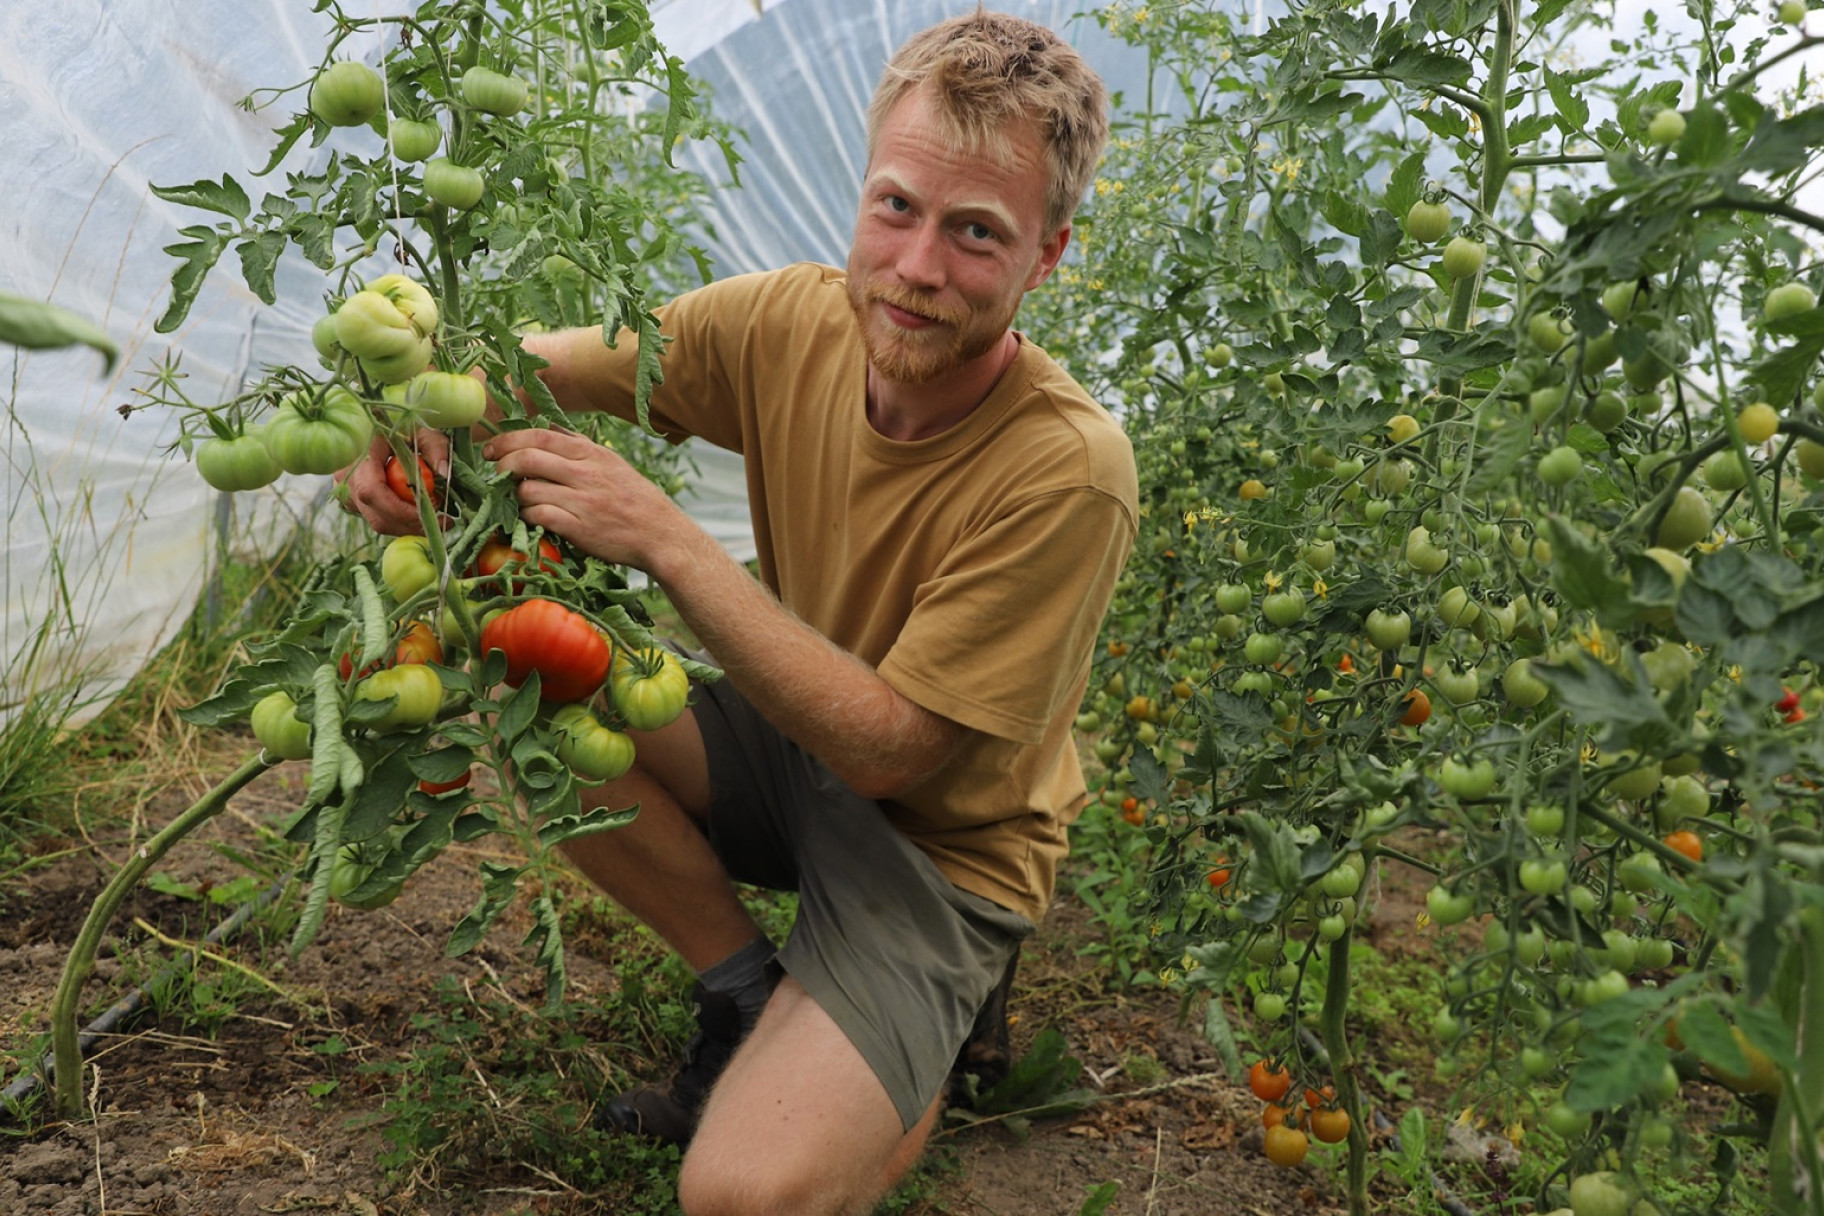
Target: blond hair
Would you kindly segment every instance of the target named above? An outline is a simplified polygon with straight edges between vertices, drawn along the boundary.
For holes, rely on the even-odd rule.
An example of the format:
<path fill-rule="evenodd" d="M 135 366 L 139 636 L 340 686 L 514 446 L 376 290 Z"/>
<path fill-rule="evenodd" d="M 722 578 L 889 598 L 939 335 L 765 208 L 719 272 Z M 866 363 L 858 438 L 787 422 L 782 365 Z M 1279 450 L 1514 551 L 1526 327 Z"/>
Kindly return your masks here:
<path fill-rule="evenodd" d="M 870 160 L 886 116 L 904 96 L 928 84 L 943 126 L 938 135 L 953 147 L 1006 160 L 1012 133 L 1021 122 L 1032 122 L 1039 132 L 1049 180 L 1045 218 L 1048 231 L 1068 223 L 1090 183 L 1108 135 L 1107 92 L 1101 80 L 1074 49 L 1047 28 L 1027 20 L 978 8 L 975 13 L 949 19 L 913 35 L 890 59 L 867 111 L 867 135 Z"/>

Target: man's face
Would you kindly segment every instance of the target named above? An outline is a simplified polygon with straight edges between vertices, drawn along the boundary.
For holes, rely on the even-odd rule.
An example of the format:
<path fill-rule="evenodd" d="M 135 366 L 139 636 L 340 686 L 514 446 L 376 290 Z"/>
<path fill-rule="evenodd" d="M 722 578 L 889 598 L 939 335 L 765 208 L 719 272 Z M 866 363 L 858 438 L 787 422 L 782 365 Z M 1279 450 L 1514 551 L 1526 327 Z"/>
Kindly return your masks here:
<path fill-rule="evenodd" d="M 1008 162 L 948 149 L 938 135 L 934 108 L 923 90 L 914 90 L 900 101 L 882 125 L 866 177 L 848 267 L 848 292 L 872 366 L 886 380 L 922 385 L 957 370 L 994 350 L 1009 328 L 1022 296 L 1043 281 L 1060 258 L 1070 230 L 1044 231 L 1044 211 L 1047 183 L 1037 131 L 1025 127 L 1013 133 Z"/>

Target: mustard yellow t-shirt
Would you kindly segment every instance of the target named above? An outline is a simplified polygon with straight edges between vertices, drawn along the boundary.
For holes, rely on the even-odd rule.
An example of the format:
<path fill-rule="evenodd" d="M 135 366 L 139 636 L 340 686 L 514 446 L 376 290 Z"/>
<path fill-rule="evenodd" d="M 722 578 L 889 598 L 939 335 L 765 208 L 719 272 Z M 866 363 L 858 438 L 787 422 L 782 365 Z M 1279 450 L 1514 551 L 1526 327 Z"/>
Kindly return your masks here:
<path fill-rule="evenodd" d="M 907 699 L 979 732 L 946 769 L 886 808 L 890 817 L 958 885 L 1038 922 L 1049 902 L 1067 831 L 1087 797 L 1070 730 L 1088 679 L 1095 637 L 1137 530 L 1137 481 L 1130 443 L 1116 422 L 1041 350 L 1022 337 L 1017 357 L 985 401 L 965 420 L 936 437 L 905 443 L 884 438 L 866 420 L 866 354 L 847 302 L 844 271 L 800 263 L 780 271 L 733 277 L 694 291 L 657 310 L 668 345 L 650 414 L 655 429 L 676 441 L 690 435 L 743 454 L 761 579 L 806 623 L 866 662 Z M 623 332 L 620 342 L 630 411 L 633 337 Z"/>

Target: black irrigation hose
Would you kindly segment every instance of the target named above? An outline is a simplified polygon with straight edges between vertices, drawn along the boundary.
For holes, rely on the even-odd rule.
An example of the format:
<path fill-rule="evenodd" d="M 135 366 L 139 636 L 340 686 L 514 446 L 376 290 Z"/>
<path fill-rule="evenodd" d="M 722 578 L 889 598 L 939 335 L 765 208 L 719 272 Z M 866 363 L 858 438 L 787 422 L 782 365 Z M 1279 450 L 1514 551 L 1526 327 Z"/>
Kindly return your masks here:
<path fill-rule="evenodd" d="M 1451 1216 L 1476 1216 L 1474 1210 L 1457 1198 L 1434 1170 L 1430 1177 L 1434 1195 L 1441 1208 Z M 1395 1152 L 1403 1151 L 1396 1125 L 1391 1122 L 1379 1107 L 1370 1112 L 1376 1131 L 1385 1133 Z M 1299 1035 L 1307 1051 L 1329 1070 L 1328 1055 L 1318 1037 L 1307 1027 L 1300 1025 Z"/>
<path fill-rule="evenodd" d="M 157 987 L 177 973 L 186 963 L 174 961 L 148 984 L 136 986 L 89 1024 L 78 1037 L 79 1047 L 85 1059 L 98 1041 L 143 1007 L 149 988 Z M 277 880 L 262 894 L 242 905 L 203 939 L 204 945 L 219 945 L 246 924 L 253 915 L 276 899 L 291 882 L 291 875 Z M 0 1117 L 4 1117 L 54 1075 L 54 1065 L 48 1045 L 36 1067 L 29 1068 L 0 1093 Z"/>

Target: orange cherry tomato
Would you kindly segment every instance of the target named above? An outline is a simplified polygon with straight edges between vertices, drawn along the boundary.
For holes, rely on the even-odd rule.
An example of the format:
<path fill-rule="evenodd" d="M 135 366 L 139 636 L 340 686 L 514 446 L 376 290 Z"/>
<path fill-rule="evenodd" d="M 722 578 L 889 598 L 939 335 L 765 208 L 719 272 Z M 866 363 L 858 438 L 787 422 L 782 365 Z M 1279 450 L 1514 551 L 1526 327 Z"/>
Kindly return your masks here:
<path fill-rule="evenodd" d="M 1334 1102 L 1335 1092 L 1333 1086 L 1325 1085 L 1321 1091 L 1311 1088 L 1306 1088 L 1304 1096 L 1306 1105 L 1309 1109 L 1315 1110 Z"/>
<path fill-rule="evenodd" d="M 1303 1118 L 1303 1112 L 1297 1108 L 1284 1106 L 1274 1103 L 1268 1103 L 1262 1109 L 1262 1122 L 1265 1127 L 1270 1128 L 1284 1125 L 1295 1127 L 1299 1126 Z"/>
<path fill-rule="evenodd" d="M 1311 1135 L 1321 1142 L 1334 1144 L 1346 1140 L 1349 1134 L 1351 1123 L 1350 1116 L 1346 1111 L 1336 1108 L 1322 1108 L 1312 1112 L 1309 1119 Z"/>
<path fill-rule="evenodd" d="M 1404 726 L 1420 726 L 1430 718 L 1432 707 L 1428 695 L 1422 690 L 1415 688 L 1408 693 L 1405 699 L 1405 709 L 1400 720 Z"/>
<path fill-rule="evenodd" d="M 1678 830 L 1668 834 L 1662 839 L 1665 845 L 1695 862 L 1701 862 L 1704 855 L 1704 848 L 1702 840 L 1693 830 Z"/>
<path fill-rule="evenodd" d="M 1232 876 L 1225 857 L 1218 857 L 1216 864 L 1216 868 L 1212 868 L 1206 875 L 1206 882 L 1212 890 L 1220 890 L 1230 882 Z"/>
<path fill-rule="evenodd" d="M 1290 1168 L 1302 1163 L 1308 1153 L 1309 1141 L 1304 1132 L 1288 1126 L 1267 1127 L 1264 1139 L 1263 1150 L 1270 1162 L 1281 1167 Z"/>
<path fill-rule="evenodd" d="M 1249 1074 L 1249 1086 L 1252 1093 L 1265 1102 L 1276 1102 L 1288 1092 L 1291 1086 L 1291 1075 L 1283 1068 L 1276 1068 L 1265 1059 L 1256 1061 L 1251 1067 Z"/>

